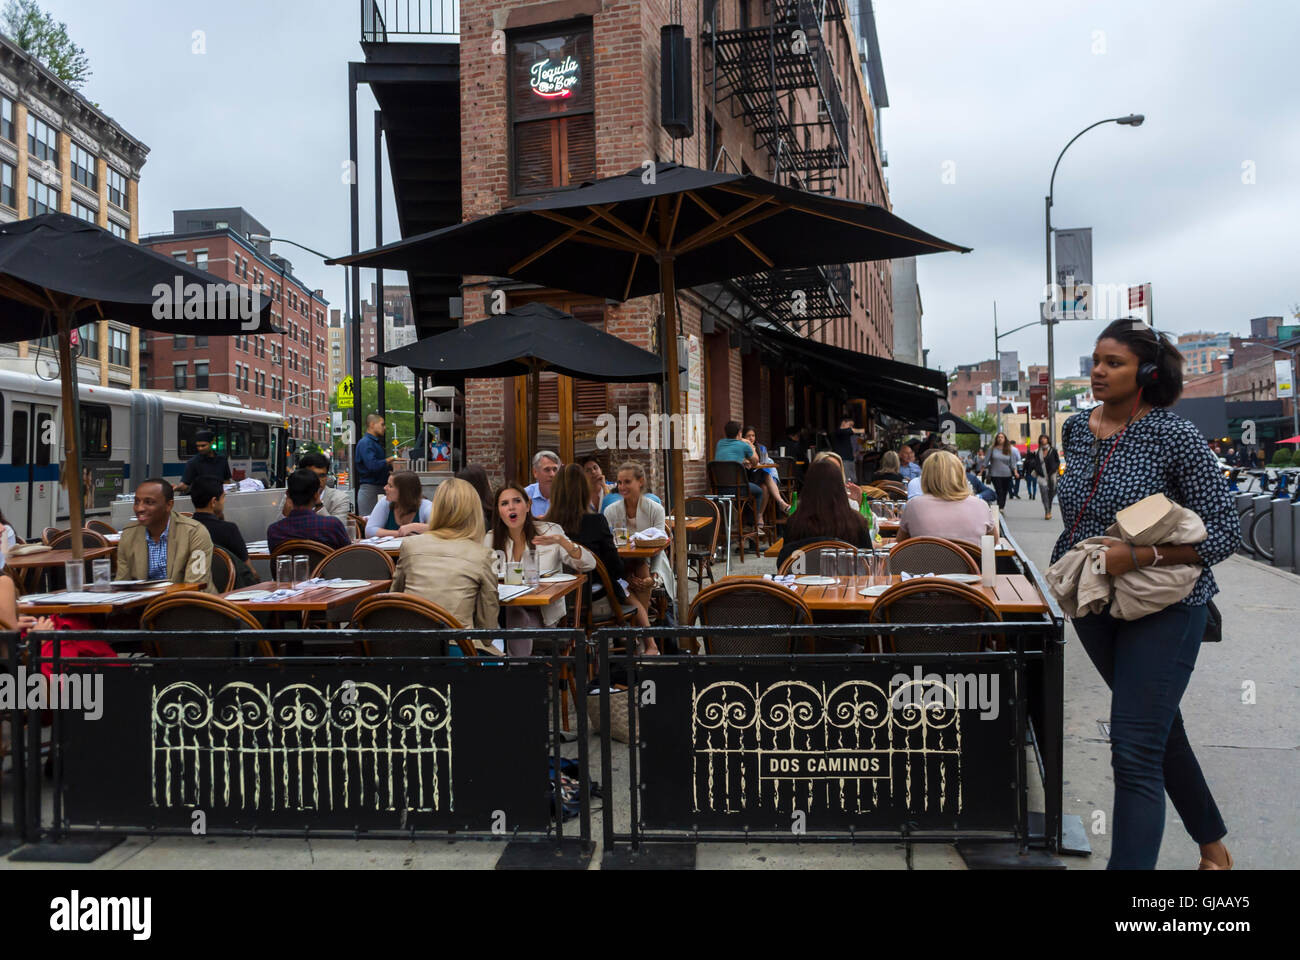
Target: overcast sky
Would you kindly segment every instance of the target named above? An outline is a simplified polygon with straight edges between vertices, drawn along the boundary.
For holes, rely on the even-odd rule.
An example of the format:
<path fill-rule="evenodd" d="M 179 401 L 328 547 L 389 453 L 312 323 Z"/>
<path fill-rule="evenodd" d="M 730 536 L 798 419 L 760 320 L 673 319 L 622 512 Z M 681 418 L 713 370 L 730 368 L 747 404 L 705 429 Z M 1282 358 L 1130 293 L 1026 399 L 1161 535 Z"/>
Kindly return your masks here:
<path fill-rule="evenodd" d="M 1057 175 L 1053 225 L 1093 228 L 1095 281 L 1111 284 L 1153 282 L 1157 326 L 1178 332 L 1200 329 L 1245 331 L 1250 317 L 1285 314 L 1300 298 L 1300 100 L 1295 70 L 1300 4 L 1290 0 L 987 0 L 875 0 L 890 107 L 884 111 L 883 139 L 895 212 L 932 233 L 973 248 L 973 254 L 921 257 L 919 275 L 931 366 L 950 368 L 991 356 L 994 300 L 1003 331 L 1034 319 L 1044 280 L 1043 202 L 1055 157 L 1071 136 L 1095 120 L 1138 111 L 1148 119 L 1137 129 L 1108 124 L 1088 133 L 1070 149 Z M 90 56 L 94 74 L 84 92 L 151 148 L 141 190 L 141 233 L 170 230 L 172 208 L 242 205 L 279 235 L 335 255 L 349 249 L 346 62 L 361 58 L 356 0 L 226 0 L 219 4 L 153 0 L 43 0 Z M 1059 374 L 1074 375 L 1101 325 L 1077 321 L 1057 327 Z M 290 247 L 278 247 L 302 278 L 340 305 L 344 273 Z M 374 241 L 369 169 L 373 99 L 361 88 L 362 246 Z M 1031 328 L 1001 341 L 1028 363 L 1046 359 L 1044 328 Z M 398 236 L 390 203 L 387 240 Z M 207 52 L 194 53 L 198 29 Z"/>

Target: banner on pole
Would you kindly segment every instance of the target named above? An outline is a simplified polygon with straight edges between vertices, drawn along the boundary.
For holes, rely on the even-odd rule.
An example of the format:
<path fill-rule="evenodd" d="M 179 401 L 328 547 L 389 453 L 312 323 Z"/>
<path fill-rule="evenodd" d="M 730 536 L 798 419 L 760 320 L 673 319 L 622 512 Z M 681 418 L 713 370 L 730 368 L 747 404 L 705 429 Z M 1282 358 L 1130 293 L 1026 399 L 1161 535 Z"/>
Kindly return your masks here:
<path fill-rule="evenodd" d="M 1091 228 L 1074 228 L 1055 230 L 1056 280 L 1060 295 L 1058 318 L 1064 320 L 1081 320 L 1090 319 L 1092 315 L 1091 291 L 1092 285 L 1092 241 Z"/>
<path fill-rule="evenodd" d="M 1291 360 L 1275 360 L 1275 375 L 1278 399 L 1291 398 L 1295 396 L 1294 377 Z"/>

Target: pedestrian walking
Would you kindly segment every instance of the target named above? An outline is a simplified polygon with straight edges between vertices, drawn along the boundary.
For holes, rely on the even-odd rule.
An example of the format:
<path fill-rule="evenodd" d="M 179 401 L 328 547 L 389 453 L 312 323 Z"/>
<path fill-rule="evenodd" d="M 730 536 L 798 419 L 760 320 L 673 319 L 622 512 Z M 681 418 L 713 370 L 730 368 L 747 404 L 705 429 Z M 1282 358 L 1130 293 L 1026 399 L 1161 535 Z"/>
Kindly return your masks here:
<path fill-rule="evenodd" d="M 1198 514 L 1208 534 L 1200 545 L 1133 546 L 1112 538 L 1105 554 L 1105 572 L 1115 577 L 1139 567 L 1190 564 L 1204 568 L 1191 591 L 1182 601 L 1136 620 L 1118 620 L 1106 612 L 1074 618 L 1073 624 L 1083 646 L 1112 693 L 1110 734 L 1115 785 L 1110 869 L 1154 869 L 1166 820 L 1165 793 L 1169 794 L 1187 831 L 1200 847 L 1200 870 L 1232 869 L 1232 858 L 1222 841 L 1227 830 L 1187 738 L 1179 707 L 1210 619 L 1210 600 L 1218 590 L 1210 568 L 1233 554 L 1240 540 L 1239 523 L 1216 460 L 1193 424 L 1169 411 L 1182 391 L 1182 359 L 1175 345 L 1140 322 L 1118 319 L 1101 332 L 1093 354 L 1092 392 L 1101 405 L 1070 417 L 1062 432 L 1066 470 L 1059 493 L 1065 528 L 1052 555 L 1053 564 L 1082 539 L 1103 536 L 1121 510 L 1157 492 Z"/>
<path fill-rule="evenodd" d="M 991 482 L 996 492 L 999 509 L 1004 509 L 1013 477 L 1017 471 L 1020 461 L 1019 451 L 1012 445 L 1005 433 L 998 433 L 989 452 L 988 469 Z"/>
<path fill-rule="evenodd" d="M 1037 447 L 1032 450 L 1025 460 L 1025 468 L 1028 472 L 1031 456 L 1037 466 L 1037 486 L 1043 502 L 1045 514 L 1044 519 L 1051 520 L 1052 504 L 1056 491 L 1060 467 L 1059 452 L 1051 445 L 1049 437 L 1045 434 L 1039 436 Z"/>
<path fill-rule="evenodd" d="M 357 444 L 355 454 L 355 470 L 358 487 L 358 515 L 367 516 L 373 511 L 383 493 L 397 456 L 387 456 L 383 441 L 385 433 L 385 419 L 374 413 L 368 415 L 366 433 Z"/>
<path fill-rule="evenodd" d="M 1038 458 L 1036 447 L 1028 447 L 1022 462 L 1021 469 L 1030 501 L 1037 497 L 1038 482 L 1042 475 L 1043 468 Z"/>

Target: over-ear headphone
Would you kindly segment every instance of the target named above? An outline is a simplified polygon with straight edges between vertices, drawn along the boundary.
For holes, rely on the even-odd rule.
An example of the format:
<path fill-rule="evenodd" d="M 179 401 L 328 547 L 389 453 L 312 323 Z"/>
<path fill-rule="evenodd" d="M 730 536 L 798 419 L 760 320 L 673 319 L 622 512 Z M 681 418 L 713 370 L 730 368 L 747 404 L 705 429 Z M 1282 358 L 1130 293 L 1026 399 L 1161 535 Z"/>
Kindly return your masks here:
<path fill-rule="evenodd" d="M 1137 383 L 1140 389 L 1144 390 L 1148 387 L 1159 382 L 1160 378 L 1160 362 L 1162 358 L 1164 344 L 1160 334 L 1153 329 L 1152 331 L 1157 349 L 1155 361 L 1140 364 L 1137 375 Z"/>

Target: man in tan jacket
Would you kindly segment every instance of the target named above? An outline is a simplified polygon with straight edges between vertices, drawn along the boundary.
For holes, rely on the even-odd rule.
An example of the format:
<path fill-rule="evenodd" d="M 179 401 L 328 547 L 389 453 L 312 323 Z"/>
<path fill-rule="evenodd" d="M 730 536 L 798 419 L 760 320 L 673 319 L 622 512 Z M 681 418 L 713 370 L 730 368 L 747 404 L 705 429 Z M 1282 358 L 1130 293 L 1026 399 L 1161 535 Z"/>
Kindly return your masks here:
<path fill-rule="evenodd" d="M 116 579 L 121 580 L 169 580 L 173 582 L 203 583 L 206 592 L 214 592 L 211 575 L 212 541 L 205 527 L 193 519 L 173 513 L 174 497 L 172 485 L 163 479 L 150 479 L 141 483 L 135 491 L 134 508 L 137 524 L 124 528 L 118 545 Z"/>

